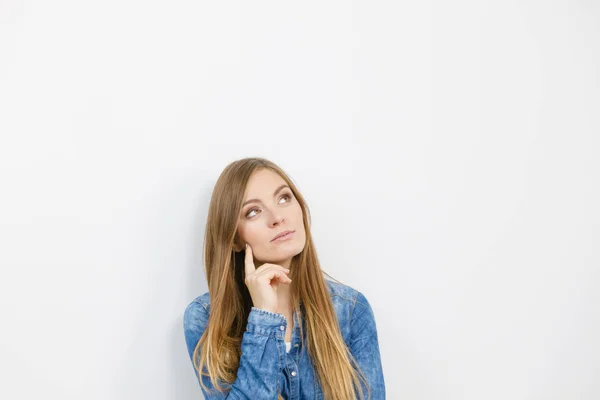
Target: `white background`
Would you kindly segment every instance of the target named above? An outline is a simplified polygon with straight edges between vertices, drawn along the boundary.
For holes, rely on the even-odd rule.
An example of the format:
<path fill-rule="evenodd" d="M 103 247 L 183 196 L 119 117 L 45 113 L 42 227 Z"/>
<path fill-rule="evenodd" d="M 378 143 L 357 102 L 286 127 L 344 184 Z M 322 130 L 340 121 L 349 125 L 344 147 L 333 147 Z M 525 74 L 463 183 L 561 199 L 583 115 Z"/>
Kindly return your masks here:
<path fill-rule="evenodd" d="M 292 176 L 312 208 L 315 241 L 324 270 L 367 295 L 376 313 L 388 399 L 600 399 L 600 210 L 600 4 L 596 1 L 387 1 L 337 2 L 77 1 L 15 1 L 0 1 L 0 399 L 197 399 L 202 397 L 185 347 L 182 320 L 185 305 L 207 290 L 202 262 L 202 240 L 211 190 L 220 172 L 231 160 L 258 155 L 275 161 Z"/>

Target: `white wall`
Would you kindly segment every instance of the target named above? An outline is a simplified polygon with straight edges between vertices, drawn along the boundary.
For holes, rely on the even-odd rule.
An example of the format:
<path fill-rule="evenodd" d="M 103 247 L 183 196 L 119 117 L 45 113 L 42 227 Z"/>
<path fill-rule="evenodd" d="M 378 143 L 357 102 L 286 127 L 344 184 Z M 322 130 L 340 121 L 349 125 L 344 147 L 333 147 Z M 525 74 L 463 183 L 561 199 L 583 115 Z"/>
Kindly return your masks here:
<path fill-rule="evenodd" d="M 592 1 L 239 2 L 111 0 L 102 2 L 13 0 L 0 2 L 0 376 L 0 399 L 196 399 L 202 397 L 185 348 L 182 324 L 183 307 L 207 289 L 201 258 L 202 235 L 212 186 L 226 163 L 245 156 L 264 156 L 278 163 L 293 177 L 311 205 L 315 240 L 325 270 L 366 294 L 376 313 L 389 399 L 600 399 L 600 251 L 600 161 L 600 3 Z"/>

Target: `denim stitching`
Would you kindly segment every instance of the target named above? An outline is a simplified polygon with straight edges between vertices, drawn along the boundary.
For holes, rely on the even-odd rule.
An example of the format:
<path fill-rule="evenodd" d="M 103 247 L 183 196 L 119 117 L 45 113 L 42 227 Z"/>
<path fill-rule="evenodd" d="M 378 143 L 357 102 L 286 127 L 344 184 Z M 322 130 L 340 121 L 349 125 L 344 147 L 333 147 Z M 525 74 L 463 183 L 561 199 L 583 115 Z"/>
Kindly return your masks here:
<path fill-rule="evenodd" d="M 281 355 L 277 339 L 277 337 L 275 337 L 275 342 L 278 353 L 278 371 L 276 380 L 277 384 L 277 393 L 280 393 L 280 386 L 279 377 L 279 373 L 282 372 L 281 363 Z"/>

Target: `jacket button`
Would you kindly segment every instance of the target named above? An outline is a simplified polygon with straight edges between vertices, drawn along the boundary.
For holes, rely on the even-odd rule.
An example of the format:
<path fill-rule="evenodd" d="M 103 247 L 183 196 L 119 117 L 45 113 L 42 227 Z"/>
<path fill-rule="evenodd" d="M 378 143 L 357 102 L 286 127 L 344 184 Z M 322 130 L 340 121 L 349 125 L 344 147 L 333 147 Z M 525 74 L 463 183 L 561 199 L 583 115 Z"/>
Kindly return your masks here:
<path fill-rule="evenodd" d="M 281 331 L 285 330 L 285 326 L 281 325 L 280 328 L 280 330 L 283 330 Z"/>
<path fill-rule="evenodd" d="M 292 376 L 296 376 L 296 371 L 292 371 L 291 374 Z"/>

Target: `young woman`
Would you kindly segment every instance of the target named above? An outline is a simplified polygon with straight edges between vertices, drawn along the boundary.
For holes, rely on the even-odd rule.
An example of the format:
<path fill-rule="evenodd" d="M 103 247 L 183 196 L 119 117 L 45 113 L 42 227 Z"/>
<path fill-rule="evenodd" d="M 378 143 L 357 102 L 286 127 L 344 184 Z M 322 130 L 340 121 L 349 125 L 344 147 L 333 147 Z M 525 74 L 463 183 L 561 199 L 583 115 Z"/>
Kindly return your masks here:
<path fill-rule="evenodd" d="M 210 203 L 204 244 L 206 275 L 209 291 L 193 300 L 184 312 L 184 332 L 189 355 L 206 400 L 227 399 L 269 400 L 274 399 L 325 399 L 329 400 L 372 399 L 385 399 L 385 388 L 374 313 L 363 293 L 341 283 L 325 279 L 318 260 L 316 249 L 311 237 L 309 209 L 300 192 L 283 170 L 264 158 L 245 158 L 231 163 L 224 169 L 215 185 Z"/>

